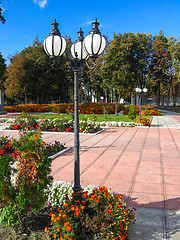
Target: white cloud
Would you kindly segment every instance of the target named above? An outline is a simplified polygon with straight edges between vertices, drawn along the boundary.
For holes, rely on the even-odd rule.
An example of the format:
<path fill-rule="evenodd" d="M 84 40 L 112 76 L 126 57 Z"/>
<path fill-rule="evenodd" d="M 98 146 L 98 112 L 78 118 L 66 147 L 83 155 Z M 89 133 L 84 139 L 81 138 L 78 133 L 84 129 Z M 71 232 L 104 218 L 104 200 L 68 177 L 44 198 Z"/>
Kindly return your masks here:
<path fill-rule="evenodd" d="M 40 8 L 44 8 L 47 4 L 48 0 L 33 0 L 33 3 L 38 4 Z"/>

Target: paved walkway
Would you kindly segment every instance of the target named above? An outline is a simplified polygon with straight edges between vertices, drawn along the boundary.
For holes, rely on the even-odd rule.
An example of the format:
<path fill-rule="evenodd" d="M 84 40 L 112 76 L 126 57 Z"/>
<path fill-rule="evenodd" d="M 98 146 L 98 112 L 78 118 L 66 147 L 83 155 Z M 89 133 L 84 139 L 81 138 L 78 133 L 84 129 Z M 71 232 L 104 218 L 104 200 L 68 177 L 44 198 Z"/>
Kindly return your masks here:
<path fill-rule="evenodd" d="M 180 123 L 180 115 L 166 115 L 162 117 L 153 117 L 152 123 L 152 127 L 112 128 L 108 128 L 98 135 L 80 134 L 80 151 L 81 185 L 84 186 L 90 184 L 98 186 L 104 185 L 113 190 L 114 192 L 123 194 L 128 205 L 137 207 L 137 223 L 130 228 L 130 239 L 134 240 L 169 239 L 180 239 L 180 133 L 179 129 Z M 57 140 L 69 147 L 70 150 L 54 160 L 52 164 L 52 174 L 55 181 L 62 181 L 73 182 L 74 156 L 73 151 L 74 139 L 74 134 L 60 133 L 44 133 L 43 137 L 45 141 L 50 142 Z M 17 135 L 16 131 L 0 131 L 0 135 Z"/>

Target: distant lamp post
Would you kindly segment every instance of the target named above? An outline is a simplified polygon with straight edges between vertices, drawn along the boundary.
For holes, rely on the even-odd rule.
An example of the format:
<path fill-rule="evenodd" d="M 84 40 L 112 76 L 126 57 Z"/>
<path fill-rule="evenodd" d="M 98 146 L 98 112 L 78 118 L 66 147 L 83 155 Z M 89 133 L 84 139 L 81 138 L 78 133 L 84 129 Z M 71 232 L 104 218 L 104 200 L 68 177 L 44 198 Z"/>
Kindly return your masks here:
<path fill-rule="evenodd" d="M 143 89 L 139 87 L 138 86 L 135 90 L 137 91 L 135 92 L 139 94 L 139 106 L 140 104 L 139 113 L 139 124 L 141 121 L 141 108 L 142 96 L 142 92 L 147 93 L 148 91 L 148 90 L 145 86 Z"/>
<path fill-rule="evenodd" d="M 92 29 L 84 39 L 82 28 L 78 33 L 78 37 L 76 41 L 71 48 L 71 53 L 73 57 L 72 62 L 73 69 L 74 75 L 74 185 L 73 189 L 75 193 L 76 192 L 81 190 L 80 179 L 80 174 L 79 151 L 79 108 L 78 97 L 79 99 L 78 92 L 78 71 L 81 63 L 86 61 L 89 58 L 94 61 L 100 54 L 102 54 L 105 49 L 106 45 L 106 40 L 101 34 L 98 28 L 99 24 L 96 18 L 95 22 L 92 23 L 93 25 Z M 65 38 L 61 36 L 61 34 L 58 29 L 58 24 L 55 19 L 52 25 L 52 29 L 48 37 L 45 38 L 44 43 L 44 50 L 51 58 L 56 59 L 61 56 L 64 52 L 66 48 L 66 42 Z"/>

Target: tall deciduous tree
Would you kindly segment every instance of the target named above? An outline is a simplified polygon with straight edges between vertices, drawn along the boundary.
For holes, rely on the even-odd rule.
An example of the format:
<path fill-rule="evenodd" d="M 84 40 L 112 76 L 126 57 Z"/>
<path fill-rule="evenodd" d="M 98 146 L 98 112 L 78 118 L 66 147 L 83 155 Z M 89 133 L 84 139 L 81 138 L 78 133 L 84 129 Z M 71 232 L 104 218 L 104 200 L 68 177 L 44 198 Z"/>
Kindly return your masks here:
<path fill-rule="evenodd" d="M 16 55 L 12 60 L 7 72 L 6 88 L 7 88 L 6 92 L 8 97 L 13 99 L 17 99 L 21 100 L 25 102 L 43 103 L 47 103 L 52 101 L 61 102 L 69 102 L 69 92 L 70 87 L 73 88 L 69 83 L 69 75 L 66 74 L 65 58 L 64 56 L 60 57 L 58 64 L 62 65 L 58 70 L 52 67 L 52 61 L 47 55 L 44 51 L 42 44 L 38 41 L 37 37 L 32 46 L 22 50 L 21 53 Z M 17 86 L 17 90 L 11 89 L 15 82 Z M 20 92 L 18 89 L 22 89 Z"/>
<path fill-rule="evenodd" d="M 102 70 L 102 74 L 104 81 L 104 85 L 107 89 L 110 86 L 115 89 L 119 96 L 129 96 L 127 99 L 130 99 L 130 93 L 134 90 L 137 85 L 145 85 L 146 80 L 149 73 L 150 57 L 152 41 L 152 35 L 141 34 L 126 33 L 122 34 L 114 35 L 114 39 L 111 42 L 109 49 L 105 58 L 105 61 Z"/>
<path fill-rule="evenodd" d="M 167 90 L 167 87 L 169 79 L 169 73 L 171 64 L 170 63 L 170 54 L 168 48 L 167 39 L 164 35 L 162 31 L 160 31 L 160 34 L 155 36 L 154 39 L 152 46 L 152 50 L 153 50 L 151 63 L 153 74 L 153 78 L 155 85 L 156 83 L 157 91 L 157 104 L 160 105 L 160 102 L 161 92 Z"/>
<path fill-rule="evenodd" d="M 178 42 L 176 38 L 171 37 L 169 38 L 168 39 L 168 47 L 170 55 L 170 63 L 171 63 L 169 75 L 170 79 L 169 89 L 170 89 L 174 104 L 176 103 L 176 99 L 179 93 L 180 96 L 180 38 Z"/>
<path fill-rule="evenodd" d="M 11 59 L 11 64 L 7 67 L 7 71 L 6 76 L 7 76 L 5 84 L 6 89 L 5 93 L 7 97 L 11 99 L 22 100 L 24 99 L 24 94 L 22 82 L 23 82 L 25 75 L 24 65 L 26 58 L 26 56 L 21 54 L 18 54 Z"/>

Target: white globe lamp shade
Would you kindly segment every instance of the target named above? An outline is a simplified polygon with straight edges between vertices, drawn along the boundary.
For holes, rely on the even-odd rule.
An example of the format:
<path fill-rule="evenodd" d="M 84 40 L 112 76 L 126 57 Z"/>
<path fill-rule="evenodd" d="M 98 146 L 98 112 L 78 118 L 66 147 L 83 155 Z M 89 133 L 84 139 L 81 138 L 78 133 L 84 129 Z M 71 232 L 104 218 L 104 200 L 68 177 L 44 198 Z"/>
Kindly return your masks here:
<path fill-rule="evenodd" d="M 146 93 L 148 92 L 148 90 L 145 86 L 145 88 L 143 88 L 143 92 Z"/>
<path fill-rule="evenodd" d="M 96 21 L 91 24 L 93 24 L 93 28 L 92 29 L 89 33 L 84 39 L 84 46 L 85 50 L 89 55 L 91 58 L 95 58 L 102 54 L 105 49 L 106 45 L 106 41 L 105 39 L 101 34 L 98 28 L 99 23 L 97 22 L 97 18 Z"/>
<path fill-rule="evenodd" d="M 76 57 L 81 60 L 86 60 L 88 57 L 87 51 L 86 53 L 83 46 L 83 38 L 84 40 L 83 33 L 84 33 L 81 29 L 80 27 L 80 31 L 77 33 L 79 34 L 77 39 L 76 42 L 77 43 L 74 43 L 71 47 L 71 53 L 73 57 L 73 58 L 77 58 Z"/>
<path fill-rule="evenodd" d="M 142 91 L 142 89 L 138 87 L 137 86 L 136 91 L 137 93 L 141 93 Z"/>
<path fill-rule="evenodd" d="M 61 34 L 58 29 L 58 23 L 56 23 L 56 18 L 52 24 L 52 26 L 53 26 L 51 31 L 48 37 L 45 38 L 43 43 L 44 49 L 47 54 L 52 57 L 57 57 L 61 56 L 64 52 L 66 48 L 66 42 L 65 38 L 61 36 Z"/>

